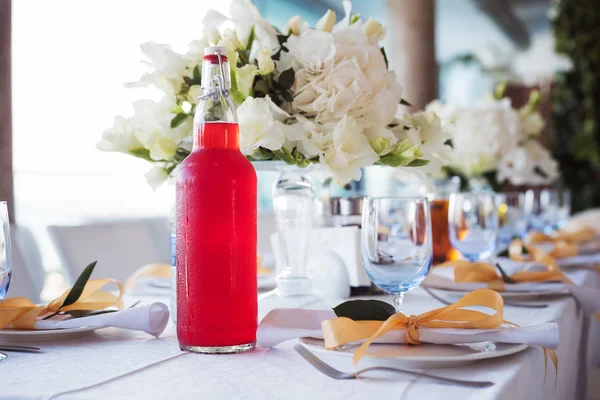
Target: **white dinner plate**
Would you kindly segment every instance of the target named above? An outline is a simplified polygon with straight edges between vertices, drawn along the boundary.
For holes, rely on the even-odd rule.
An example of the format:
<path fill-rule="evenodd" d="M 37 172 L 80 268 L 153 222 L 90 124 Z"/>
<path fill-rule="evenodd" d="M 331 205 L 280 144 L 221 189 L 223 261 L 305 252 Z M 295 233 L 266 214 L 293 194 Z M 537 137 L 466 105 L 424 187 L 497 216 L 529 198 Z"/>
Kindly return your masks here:
<path fill-rule="evenodd" d="M 524 344 L 513 344 L 495 343 L 495 350 L 483 351 L 478 351 L 466 346 L 442 345 L 425 344 L 415 345 L 381 344 L 377 343 L 370 345 L 361 363 L 383 366 L 411 368 L 419 369 L 452 367 L 470 364 L 478 361 L 511 355 L 525 350 L 528 346 Z M 325 349 L 323 340 L 311 338 L 302 338 L 298 340 L 313 352 L 351 359 L 358 345 L 342 350 L 329 350 Z"/>
<path fill-rule="evenodd" d="M 59 329 L 49 330 L 28 330 L 6 329 L 0 329 L 0 344 L 4 342 L 33 342 L 50 341 L 68 339 L 87 335 L 93 331 L 102 328 L 94 327 L 80 327 L 78 328 Z"/>

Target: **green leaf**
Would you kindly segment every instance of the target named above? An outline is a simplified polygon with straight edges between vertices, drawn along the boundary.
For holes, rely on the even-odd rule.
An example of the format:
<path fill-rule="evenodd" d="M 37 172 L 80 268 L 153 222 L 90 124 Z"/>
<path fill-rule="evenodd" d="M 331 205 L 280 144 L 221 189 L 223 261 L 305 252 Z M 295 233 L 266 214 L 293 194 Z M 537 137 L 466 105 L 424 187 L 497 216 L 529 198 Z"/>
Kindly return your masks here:
<path fill-rule="evenodd" d="M 269 93 L 269 89 L 268 84 L 265 80 L 261 79 L 259 81 L 258 79 L 254 85 L 253 90 L 254 92 L 263 94 L 263 96 Z"/>
<path fill-rule="evenodd" d="M 381 52 L 384 58 L 385 64 L 387 69 L 389 69 L 389 64 L 387 55 L 385 50 L 384 47 L 381 47 Z"/>
<path fill-rule="evenodd" d="M 414 160 L 407 165 L 409 167 L 419 167 L 427 165 L 430 163 L 430 160 L 421 159 L 417 159 L 415 160 Z"/>
<path fill-rule="evenodd" d="M 81 295 L 98 261 L 94 261 L 87 266 L 80 275 L 73 286 L 63 303 L 59 308 L 65 307 L 71 305 L 77 301 Z"/>
<path fill-rule="evenodd" d="M 201 75 L 200 66 L 198 65 L 196 65 L 193 70 L 193 80 L 196 81 L 201 81 Z"/>
<path fill-rule="evenodd" d="M 178 114 L 172 119 L 170 125 L 172 130 L 178 126 L 186 120 L 188 116 L 187 114 L 180 114 L 182 113 Z"/>
<path fill-rule="evenodd" d="M 278 42 L 280 46 L 283 46 L 287 41 L 290 35 L 288 35 L 278 34 L 277 37 Z"/>
<path fill-rule="evenodd" d="M 289 102 L 293 102 L 293 97 L 289 91 L 285 91 L 281 92 L 281 95 L 285 101 Z"/>
<path fill-rule="evenodd" d="M 253 155 L 248 156 L 248 159 L 256 161 L 264 161 L 271 160 L 275 157 L 272 151 L 268 149 L 261 147 L 257 148 L 252 154 Z"/>
<path fill-rule="evenodd" d="M 357 13 L 357 14 L 352 15 L 349 22 L 349 25 L 352 25 L 357 22 L 360 18 L 360 14 Z"/>
<path fill-rule="evenodd" d="M 402 99 L 401 99 L 399 104 L 402 105 L 410 107 L 412 107 L 412 104 L 407 101 L 408 100 Z"/>
<path fill-rule="evenodd" d="M 349 318 L 355 321 L 371 320 L 380 321 L 384 321 L 397 312 L 391 304 L 377 300 L 352 300 L 340 304 L 333 309 L 335 313 L 338 317 L 344 317 Z"/>
<path fill-rule="evenodd" d="M 278 82 L 281 87 L 286 90 L 291 88 L 293 86 L 295 79 L 295 73 L 293 69 L 289 68 L 281 73 L 279 77 Z"/>
<path fill-rule="evenodd" d="M 255 37 L 255 28 L 256 27 L 252 26 L 248 39 L 247 44 L 245 50 L 249 52 L 251 50 Z"/>
<path fill-rule="evenodd" d="M 129 154 L 142 159 L 152 162 L 154 161 L 150 156 L 150 152 L 148 149 L 144 148 L 135 148 L 137 149 L 132 149 L 128 151 Z"/>
<path fill-rule="evenodd" d="M 513 284 L 517 282 L 510 278 L 502 268 L 499 263 L 495 263 L 496 266 L 500 272 L 502 276 L 503 281 L 506 283 Z"/>

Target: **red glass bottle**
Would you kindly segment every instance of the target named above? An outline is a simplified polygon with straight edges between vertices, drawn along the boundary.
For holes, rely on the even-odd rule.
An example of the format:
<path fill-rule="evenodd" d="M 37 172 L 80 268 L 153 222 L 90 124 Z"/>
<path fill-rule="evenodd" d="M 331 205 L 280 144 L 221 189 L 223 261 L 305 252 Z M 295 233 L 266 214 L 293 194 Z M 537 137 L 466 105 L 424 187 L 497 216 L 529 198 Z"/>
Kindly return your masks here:
<path fill-rule="evenodd" d="M 204 353 L 232 353 L 249 350 L 255 347 L 257 323 L 257 180 L 254 168 L 239 150 L 239 129 L 235 109 L 229 94 L 229 67 L 224 48 L 215 46 L 206 49 L 202 71 L 202 83 L 203 93 L 197 105 L 194 123 L 194 149 L 181 165 L 177 183 L 177 332 L 179 344 L 182 350 Z"/>

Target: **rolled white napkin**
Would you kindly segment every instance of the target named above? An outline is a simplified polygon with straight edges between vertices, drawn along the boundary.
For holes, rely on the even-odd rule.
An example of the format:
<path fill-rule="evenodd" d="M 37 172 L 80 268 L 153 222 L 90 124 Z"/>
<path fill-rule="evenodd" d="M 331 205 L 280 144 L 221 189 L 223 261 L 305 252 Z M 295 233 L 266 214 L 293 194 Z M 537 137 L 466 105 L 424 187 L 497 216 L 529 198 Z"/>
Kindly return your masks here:
<path fill-rule="evenodd" d="M 510 284 L 504 284 L 504 292 L 513 293 L 531 293 L 556 292 L 556 294 L 572 295 L 583 310 L 586 316 L 590 316 L 597 312 L 600 313 L 600 291 L 596 289 L 588 288 L 562 282 L 520 282 L 522 283 Z M 431 288 L 461 292 L 470 292 L 477 289 L 488 288 L 488 284 L 484 282 L 454 282 L 454 271 L 452 267 L 435 268 L 422 284 L 425 286 Z M 511 262 L 500 262 L 506 272 L 510 274 L 522 268 L 524 263 L 509 261 Z"/>
<path fill-rule="evenodd" d="M 439 329 L 419 328 L 419 341 L 423 343 L 440 344 L 462 344 L 477 343 L 486 341 L 541 346 L 551 349 L 556 349 L 558 345 L 558 325 L 553 322 L 535 325 L 516 327 L 502 327 L 495 329 L 461 329 L 445 328 Z M 287 309 L 274 309 L 265 316 L 258 326 L 257 335 L 257 343 L 263 347 L 272 347 L 287 340 L 308 337 L 322 339 L 321 321 L 336 318 L 335 313 L 331 310 Z M 405 330 L 395 330 L 388 332 L 373 342 L 375 343 L 406 343 Z"/>
<path fill-rule="evenodd" d="M 88 327 L 94 327 L 98 328 L 111 327 L 143 331 L 158 338 L 164 330 L 169 320 L 169 312 L 168 308 L 165 304 L 158 302 L 146 305 L 127 309 L 121 311 L 86 317 L 68 319 L 64 320 L 38 320 L 35 324 L 35 329 L 43 330 Z"/>

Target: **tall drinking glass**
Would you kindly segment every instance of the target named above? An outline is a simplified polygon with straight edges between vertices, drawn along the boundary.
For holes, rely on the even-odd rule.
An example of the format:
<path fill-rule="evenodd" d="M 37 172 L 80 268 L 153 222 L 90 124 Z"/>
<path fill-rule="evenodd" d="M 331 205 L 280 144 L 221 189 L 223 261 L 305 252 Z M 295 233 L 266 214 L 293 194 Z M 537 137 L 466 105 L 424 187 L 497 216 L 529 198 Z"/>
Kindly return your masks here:
<path fill-rule="evenodd" d="M 452 246 L 458 250 L 465 259 L 474 262 L 483 260 L 494 254 L 498 232 L 498 215 L 494 200 L 494 192 L 472 192 L 470 193 L 457 193 L 450 196 L 448 221 L 449 225 L 450 239 Z"/>
<path fill-rule="evenodd" d="M 525 193 L 521 192 L 509 192 L 505 193 L 496 193 L 495 200 L 499 221 L 498 245 L 502 249 L 506 248 L 514 237 L 522 238 L 526 233 L 529 220 L 529 214 L 526 206 Z"/>
<path fill-rule="evenodd" d="M 548 234 L 552 233 L 555 229 L 559 219 L 559 193 L 555 190 L 549 189 L 545 189 L 540 191 L 528 190 L 526 194 L 526 198 L 527 208 L 530 214 L 530 218 L 528 230 L 540 231 Z"/>
<path fill-rule="evenodd" d="M 4 201 L 0 201 L 0 300 L 4 299 L 11 281 L 12 267 L 11 244 L 10 228 L 8 214 L 7 203 Z"/>
<path fill-rule="evenodd" d="M 366 198 L 363 206 L 361 240 L 361 252 L 364 267 L 368 276 L 375 285 L 393 296 L 393 303 L 397 311 L 400 311 L 403 298 L 406 292 L 416 287 L 425 279 L 432 265 L 433 255 L 430 211 L 427 199 L 419 197 L 389 197 L 387 198 Z"/>

